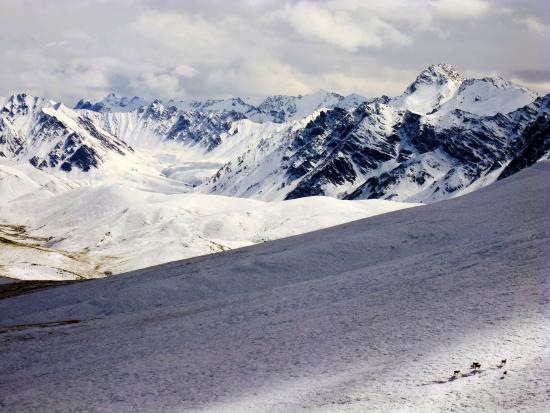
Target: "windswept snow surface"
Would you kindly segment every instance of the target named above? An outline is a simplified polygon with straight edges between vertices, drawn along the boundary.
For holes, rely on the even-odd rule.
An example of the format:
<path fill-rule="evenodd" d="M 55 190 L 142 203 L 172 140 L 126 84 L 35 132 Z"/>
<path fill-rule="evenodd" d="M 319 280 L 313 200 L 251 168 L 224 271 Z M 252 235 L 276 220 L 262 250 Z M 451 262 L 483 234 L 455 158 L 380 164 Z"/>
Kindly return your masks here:
<path fill-rule="evenodd" d="M 161 265 L 122 275 L 27 294 L 0 301 L 0 407 L 3 412 L 295 412 L 299 411 L 338 412 L 547 411 L 550 374 L 548 366 L 550 327 L 548 321 L 550 258 L 550 163 L 543 162 L 463 197 L 383 215 L 324 230 L 203 257 Z M 475 375 L 468 367 L 474 360 L 482 364 Z M 501 359 L 508 359 L 505 367 L 499 368 Z M 462 370 L 453 380 L 453 370 Z"/>

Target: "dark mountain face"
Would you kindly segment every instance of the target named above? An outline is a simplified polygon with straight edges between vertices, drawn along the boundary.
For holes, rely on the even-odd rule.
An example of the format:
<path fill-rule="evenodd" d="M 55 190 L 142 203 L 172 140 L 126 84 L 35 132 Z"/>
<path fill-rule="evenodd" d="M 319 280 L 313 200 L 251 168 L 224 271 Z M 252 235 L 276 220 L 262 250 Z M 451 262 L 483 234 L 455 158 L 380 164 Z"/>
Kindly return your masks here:
<path fill-rule="evenodd" d="M 117 112 L 101 112 L 89 110 L 79 112 L 83 117 L 94 121 L 111 134 L 122 139 L 131 137 L 132 145 L 140 146 L 140 136 L 146 143 L 148 138 L 154 137 L 156 145 L 161 145 L 165 142 L 174 142 L 182 144 L 182 151 L 186 151 L 185 146 L 198 146 L 207 153 L 221 144 L 223 136 L 229 132 L 234 122 L 246 118 L 243 113 L 233 110 L 207 110 L 202 107 L 220 103 L 214 100 L 203 102 L 196 102 L 191 110 L 183 110 L 173 105 L 166 105 L 156 99 L 151 103 L 140 106 L 135 111 Z M 121 105 L 117 101 L 117 107 Z"/>
<path fill-rule="evenodd" d="M 221 136 L 229 131 L 233 122 L 245 118 L 244 114 L 233 111 L 223 111 L 221 112 L 211 112 L 207 113 L 195 112 L 181 112 L 176 115 L 176 120 L 166 134 L 166 140 L 182 142 L 192 142 L 200 145 L 208 151 L 212 150 L 222 142 Z"/>
<path fill-rule="evenodd" d="M 399 165 L 381 174 L 369 178 L 345 199 L 395 198 L 397 194 L 391 191 L 398 184 L 407 180 L 410 185 L 415 183 L 421 185 L 433 179 L 424 196 L 436 198 L 442 194 L 450 194 L 467 186 L 486 174 L 504 168 L 499 175 L 499 179 L 510 175 L 550 155 L 549 120 L 550 108 L 548 104 L 550 96 L 538 99 L 532 104 L 506 115 L 499 115 L 480 117 L 459 111 L 453 115 L 462 120 L 459 125 L 445 129 L 437 129 L 430 125 L 422 125 L 419 121 L 419 116 L 407 113 L 396 129 L 397 135 L 400 139 L 401 151 L 396 160 Z M 425 167 L 426 155 L 431 156 L 435 154 L 451 166 L 448 171 L 442 178 L 436 180 Z M 439 164 L 435 163 L 431 165 L 437 169 Z"/>
<path fill-rule="evenodd" d="M 75 168 L 87 172 L 92 168 L 96 168 L 103 162 L 106 155 L 115 154 L 122 156 L 132 151 L 127 145 L 115 138 L 101 131 L 87 119 L 78 119 L 79 128 L 75 131 L 69 128 L 55 117 L 45 113 L 41 113 L 35 127 L 35 132 L 32 139 L 38 144 L 45 142 L 51 142 L 51 146 L 45 155 L 36 155 L 28 160 L 32 165 L 40 169 L 48 167 L 53 168 L 58 167 L 62 170 L 68 172 Z"/>
<path fill-rule="evenodd" d="M 209 192 L 236 196 L 255 197 L 262 199 L 291 199 L 308 196 L 322 195 L 348 199 L 380 198 L 413 202 L 431 202 L 455 196 L 477 181 L 481 187 L 495 181 L 507 166 L 523 165 L 520 159 L 526 157 L 532 162 L 548 155 L 544 118 L 549 112 L 548 97 L 535 99 L 534 94 L 502 79 L 465 80 L 448 65 L 437 65 L 423 72 L 401 97 L 392 98 L 384 97 L 363 102 L 356 107 L 347 109 L 339 107 L 323 110 L 300 128 L 290 123 L 285 133 L 261 139 L 267 148 L 264 152 L 249 148 L 222 167 L 209 183 Z M 513 107 L 513 111 L 500 113 L 496 109 Z M 530 102 L 523 107 L 518 102 Z"/>
<path fill-rule="evenodd" d="M 534 164 L 541 159 L 549 157 L 550 151 L 550 118 L 547 112 L 539 117 L 524 130 L 520 137 L 513 142 L 517 150 L 515 155 L 510 162 L 499 176 L 499 180 L 505 178 L 521 170 Z"/>
<path fill-rule="evenodd" d="M 403 193 L 421 194 L 419 200 L 430 201 L 446 198 L 492 172 L 508 174 L 534 162 L 548 154 L 548 96 L 508 114 L 481 116 L 456 109 L 451 114 L 453 122 L 448 126 L 427 122 L 425 116 L 408 111 L 391 111 L 387 101 L 375 101 L 362 104 L 354 112 L 338 108 L 322 112 L 302 129 L 297 131 L 282 150 L 281 169 L 286 179 L 284 186 L 291 187 L 284 199 L 330 194 L 326 188 L 351 187 L 356 189 L 341 196 L 347 199 L 381 198 L 388 199 L 403 199 Z M 240 158 L 239 165 L 246 164 L 246 158 Z"/>
<path fill-rule="evenodd" d="M 406 111 L 390 133 L 377 133 L 375 126 L 381 122 L 380 117 L 383 107 L 379 104 L 364 104 L 352 113 L 338 108 L 321 114 L 298 133 L 287 152 L 291 154 L 284 158 L 288 165 L 286 172 L 290 182 L 300 178 L 300 183 L 285 197 L 289 199 L 314 195 L 323 195 L 327 183 L 335 186 L 357 182 L 361 175 L 367 175 L 386 164 L 394 164 L 391 168 L 368 178 L 345 199 L 376 198 L 394 199 L 398 195 L 393 189 L 400 184 L 421 187 L 429 183 L 426 196 L 436 198 L 444 194 L 450 194 L 465 187 L 486 173 L 500 168 L 512 161 L 503 174 L 530 165 L 548 153 L 548 111 L 547 100 L 540 99 L 530 105 L 510 114 L 481 117 L 457 110 L 452 115 L 461 122 L 444 130 L 425 122 L 421 115 Z M 426 161 L 436 170 L 448 164 L 448 171 L 438 178 L 425 166 Z"/>
<path fill-rule="evenodd" d="M 388 135 L 378 133 L 370 127 L 380 121 L 381 107 L 376 104 L 362 105 L 352 112 L 338 108 L 322 113 L 314 120 L 309 123 L 296 137 L 288 151 L 287 162 L 288 168 L 286 173 L 290 181 L 301 178 L 295 189 L 288 193 L 285 199 L 290 199 L 314 195 L 324 195 L 323 187 L 327 184 L 338 186 L 347 183 L 354 183 L 358 177 L 358 173 L 364 174 L 376 168 L 379 163 L 387 161 L 396 156 L 397 150 L 398 137 L 394 134 Z"/>

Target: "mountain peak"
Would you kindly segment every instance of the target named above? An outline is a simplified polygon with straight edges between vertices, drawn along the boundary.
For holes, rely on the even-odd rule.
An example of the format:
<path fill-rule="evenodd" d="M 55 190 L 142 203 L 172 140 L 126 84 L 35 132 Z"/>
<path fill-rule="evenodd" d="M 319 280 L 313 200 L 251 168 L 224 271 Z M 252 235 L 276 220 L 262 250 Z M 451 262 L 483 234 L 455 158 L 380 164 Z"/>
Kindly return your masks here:
<path fill-rule="evenodd" d="M 32 96 L 31 96 L 26 93 L 22 92 L 23 93 L 15 93 L 8 97 L 8 101 L 11 103 L 19 103 L 26 102 L 26 101 L 39 99 L 39 98 Z"/>
<path fill-rule="evenodd" d="M 143 98 L 136 96 L 132 98 L 118 96 L 113 92 L 112 92 L 95 103 L 82 99 L 75 105 L 74 109 L 85 109 L 100 112 L 125 112 L 137 109 L 147 103 Z"/>
<path fill-rule="evenodd" d="M 445 63 L 431 64 L 428 68 L 422 71 L 411 85 L 407 88 L 406 93 L 409 94 L 414 92 L 422 85 L 442 85 L 448 83 L 453 83 L 460 84 L 465 78 L 451 65 Z"/>
<path fill-rule="evenodd" d="M 4 99 L 3 105 L 3 110 L 7 112 L 15 113 L 20 114 L 26 114 L 39 108 L 45 104 L 44 99 L 37 97 L 29 95 L 26 93 L 16 93 Z"/>
<path fill-rule="evenodd" d="M 461 75 L 452 65 L 445 63 L 440 63 L 438 64 L 434 64 L 430 65 L 427 69 L 420 73 L 422 74 L 427 73 L 433 77 L 439 77 L 451 79 L 455 80 L 463 77 Z"/>

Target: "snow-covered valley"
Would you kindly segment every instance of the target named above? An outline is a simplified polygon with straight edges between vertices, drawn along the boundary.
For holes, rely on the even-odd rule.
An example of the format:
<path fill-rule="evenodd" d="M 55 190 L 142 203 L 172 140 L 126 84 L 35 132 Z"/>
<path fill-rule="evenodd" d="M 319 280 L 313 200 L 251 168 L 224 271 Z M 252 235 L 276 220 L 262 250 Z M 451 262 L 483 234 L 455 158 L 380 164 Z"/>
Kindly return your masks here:
<path fill-rule="evenodd" d="M 269 202 L 205 194 L 156 192 L 120 184 L 85 186 L 42 198 L 34 196 L 22 197 L 0 206 L 0 216 L 8 222 L 24 226 L 24 230 L 11 234 L 9 226 L 1 235 L 5 238 L 0 249 L 0 276 L 21 279 L 56 279 L 95 278 L 110 273 L 116 274 L 167 262 L 221 251 L 290 236 L 416 205 L 415 204 L 378 200 L 346 201 L 325 197 L 311 197 L 289 201 Z"/>
<path fill-rule="evenodd" d="M 458 198 L 378 216 L 311 233 L 104 278 L 0 300 L 0 408 L 6 412 L 226 412 L 334 412 L 547 411 L 550 374 L 547 364 L 550 332 L 547 321 L 550 232 L 550 164 L 542 162 L 487 187 Z M 474 360 L 482 365 L 478 371 L 469 367 Z"/>

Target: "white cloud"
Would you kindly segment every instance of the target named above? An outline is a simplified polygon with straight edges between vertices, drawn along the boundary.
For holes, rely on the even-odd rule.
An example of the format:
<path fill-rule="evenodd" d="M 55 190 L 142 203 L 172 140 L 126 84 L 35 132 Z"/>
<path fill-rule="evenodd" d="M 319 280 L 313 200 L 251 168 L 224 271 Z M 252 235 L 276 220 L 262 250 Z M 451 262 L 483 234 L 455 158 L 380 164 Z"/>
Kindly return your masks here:
<path fill-rule="evenodd" d="M 300 3 L 297 5 L 287 6 L 285 17 L 298 33 L 306 37 L 321 39 L 329 43 L 342 48 L 353 51 L 357 49 L 361 44 L 361 31 L 354 23 L 345 12 L 332 13 L 328 11 L 318 8 L 317 6 L 305 3 Z"/>
<path fill-rule="evenodd" d="M 509 7 L 499 7 L 495 9 L 495 13 L 504 15 L 509 16 L 513 16 L 514 14 L 514 9 L 513 9 Z"/>
<path fill-rule="evenodd" d="M 64 40 L 63 41 L 55 42 L 49 42 L 44 45 L 45 48 L 52 47 L 62 47 L 68 44 L 68 41 Z"/>
<path fill-rule="evenodd" d="M 309 85 L 306 79 L 308 76 L 302 72 L 288 65 L 282 64 L 275 60 L 263 59 L 260 61 L 249 61 L 236 68 L 227 68 L 211 71 L 205 80 L 205 83 L 209 89 L 218 90 L 219 96 L 241 95 L 242 96 L 261 96 L 273 94 L 305 94 L 316 90 Z M 231 92 L 231 88 L 236 88 L 242 92 L 237 94 Z"/>
<path fill-rule="evenodd" d="M 406 44 L 410 42 L 410 38 L 391 24 L 373 14 L 360 18 L 354 17 L 352 12 L 356 4 L 349 2 L 339 6 L 334 3 L 321 4 L 302 1 L 295 4 L 287 4 L 284 11 L 281 15 L 301 36 L 311 39 L 316 39 L 345 50 L 354 52 L 363 47 L 381 47 L 385 45 L 400 44 Z"/>
<path fill-rule="evenodd" d="M 321 39 L 329 43 L 347 50 L 355 51 L 362 43 L 362 32 L 358 27 L 345 12 L 337 12 L 333 13 L 323 9 L 313 4 L 305 3 L 300 3 L 296 5 L 287 5 L 285 16 L 297 32 L 306 37 Z M 367 45 L 378 45 L 380 42 L 378 38 L 367 39 Z"/>
<path fill-rule="evenodd" d="M 530 90 L 540 91 L 544 94 L 549 93 L 550 89 L 550 81 L 542 81 L 538 82 L 532 81 L 528 81 L 522 78 L 512 78 L 511 80 L 514 82 L 523 86 L 532 89 Z"/>
<path fill-rule="evenodd" d="M 490 6 L 488 2 L 481 0 L 436 0 L 432 2 L 432 4 L 439 14 L 444 17 L 450 19 L 464 19 L 479 18 L 487 14 L 490 10 Z"/>
<path fill-rule="evenodd" d="M 197 75 L 197 70 L 192 67 L 192 66 L 184 64 L 177 65 L 171 72 L 174 74 L 179 76 L 191 78 Z"/>
<path fill-rule="evenodd" d="M 537 18 L 533 16 L 530 16 L 526 17 L 513 19 L 515 23 L 523 26 L 530 30 L 535 32 L 542 33 L 545 29 L 545 25 Z"/>
<path fill-rule="evenodd" d="M 0 96 L 16 91 L 27 91 L 71 103 L 82 97 L 95 99 L 112 91 L 122 94 L 165 98 L 239 96 L 257 96 L 275 93 L 307 93 L 323 88 L 345 93 L 353 91 L 371 96 L 381 94 L 399 94 L 418 72 L 430 64 L 445 61 L 464 71 L 514 73 L 521 69 L 546 69 L 546 64 L 540 33 L 549 24 L 532 3 L 498 0 L 387 0 L 383 1 L 343 0 L 306 1 L 302 0 L 251 0 L 186 2 L 133 0 L 114 2 L 52 0 L 47 2 L 33 2 L 33 6 L 14 0 L 0 0 L 0 49 L 3 55 L 0 70 Z"/>
<path fill-rule="evenodd" d="M 160 95 L 165 96 L 177 96 L 180 91 L 179 84 L 179 79 L 175 76 L 167 74 L 144 73 L 143 75 L 138 78 L 139 83 L 137 87 L 144 86 L 149 89 L 156 92 Z"/>

